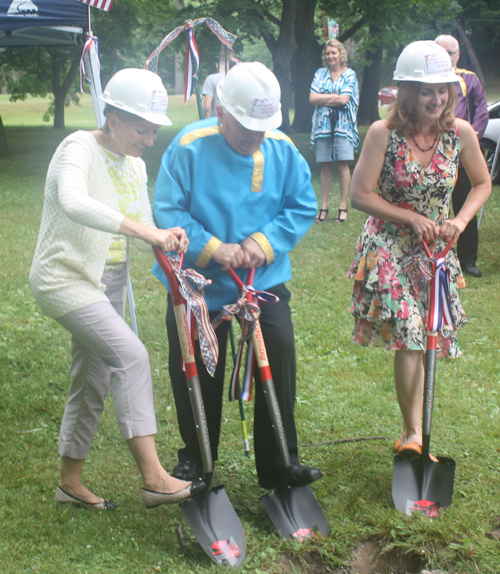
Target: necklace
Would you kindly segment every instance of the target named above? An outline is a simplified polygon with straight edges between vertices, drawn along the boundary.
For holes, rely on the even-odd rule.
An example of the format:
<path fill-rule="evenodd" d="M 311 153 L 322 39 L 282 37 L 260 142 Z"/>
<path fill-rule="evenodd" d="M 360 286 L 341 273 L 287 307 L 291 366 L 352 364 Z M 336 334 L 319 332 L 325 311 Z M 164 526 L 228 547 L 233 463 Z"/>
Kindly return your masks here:
<path fill-rule="evenodd" d="M 435 145 L 438 139 L 439 133 L 437 133 L 434 140 L 432 144 L 429 148 L 425 149 L 422 148 L 418 143 L 414 136 L 412 136 L 412 139 L 415 144 L 420 151 L 424 152 L 424 153 L 429 151 L 434 148 Z"/>

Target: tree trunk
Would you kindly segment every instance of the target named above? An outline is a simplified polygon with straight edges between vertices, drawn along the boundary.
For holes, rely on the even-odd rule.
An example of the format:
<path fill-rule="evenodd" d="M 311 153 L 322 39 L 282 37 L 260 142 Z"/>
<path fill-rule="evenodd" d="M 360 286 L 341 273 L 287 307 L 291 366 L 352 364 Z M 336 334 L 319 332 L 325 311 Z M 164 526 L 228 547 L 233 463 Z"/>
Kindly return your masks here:
<path fill-rule="evenodd" d="M 70 68 L 61 83 L 61 75 L 65 67 L 65 61 L 55 56 L 52 58 L 52 68 L 51 81 L 54 99 L 54 120 L 53 129 L 65 129 L 65 119 L 64 114 L 66 97 L 70 89 L 79 66 L 80 54 L 80 48 L 76 48 L 72 58 Z"/>
<path fill-rule="evenodd" d="M 7 140 L 2 120 L 0 115 L 0 158 L 5 157 L 9 155 L 9 149 Z"/>
<path fill-rule="evenodd" d="M 314 107 L 309 102 L 310 87 L 316 70 L 321 66 L 321 55 L 322 47 L 318 44 L 315 34 L 315 24 L 314 17 L 317 0 L 298 0 L 297 4 L 295 24 L 295 36 L 297 48 L 293 57 L 291 70 L 295 101 L 295 112 L 292 130 L 297 133 L 308 133 L 311 129 L 311 120 Z"/>
<path fill-rule="evenodd" d="M 283 0 L 283 5 L 281 18 L 279 35 L 277 40 L 271 37 L 263 36 L 265 42 L 272 54 L 274 72 L 280 84 L 281 90 L 281 102 L 283 117 L 283 121 L 280 129 L 286 133 L 290 133 L 289 109 L 292 103 L 291 74 L 291 61 L 296 48 L 294 30 L 296 6 L 296 0 Z"/>
<path fill-rule="evenodd" d="M 484 86 L 485 80 L 483 73 L 475 52 L 474 48 L 461 24 L 455 18 L 454 21 L 457 28 L 457 32 L 459 37 L 460 43 L 465 49 L 469 58 L 471 65 L 472 70 L 475 72 L 479 79 L 480 83 Z"/>
<path fill-rule="evenodd" d="M 371 58 L 371 63 L 364 66 L 363 79 L 360 94 L 360 102 L 357 117 L 358 125 L 369 125 L 380 118 L 378 110 L 378 95 L 383 52 L 383 47 L 379 46 L 372 52 L 367 54 L 367 57 Z M 378 32 L 378 28 L 370 29 L 370 35 L 376 35 Z"/>

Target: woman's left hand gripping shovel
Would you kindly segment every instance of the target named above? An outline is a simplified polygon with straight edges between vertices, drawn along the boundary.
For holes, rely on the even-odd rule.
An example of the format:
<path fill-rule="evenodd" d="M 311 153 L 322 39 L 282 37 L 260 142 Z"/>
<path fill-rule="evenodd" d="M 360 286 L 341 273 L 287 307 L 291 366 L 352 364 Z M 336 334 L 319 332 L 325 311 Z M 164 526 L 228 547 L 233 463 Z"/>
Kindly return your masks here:
<path fill-rule="evenodd" d="M 259 320 L 256 316 L 252 335 L 253 345 L 267 407 L 271 420 L 277 445 L 279 449 L 282 467 L 282 478 L 281 485 L 272 492 L 262 496 L 260 500 L 277 530 L 284 537 L 299 540 L 313 536 L 317 530 L 326 536 L 329 531 L 328 524 L 325 516 L 309 486 L 289 487 L 289 482 L 291 462 L 279 406 L 269 365 Z M 251 290 L 247 289 L 233 269 L 229 269 L 228 273 L 239 289 L 247 298 L 250 303 L 254 303 L 254 297 Z M 255 271 L 254 267 L 249 273 L 246 287 L 251 287 Z"/>
<path fill-rule="evenodd" d="M 181 503 L 180 507 L 202 548 L 216 564 L 238 568 L 242 563 L 246 554 L 246 539 L 242 525 L 224 489 L 223 485 L 219 485 Z M 172 270 L 173 260 L 164 256 L 158 247 L 153 247 L 156 258 L 169 283 L 185 368 L 187 384 L 203 462 L 203 481 L 210 487 L 213 471 L 213 464 L 201 390 L 195 359 L 195 352 L 189 329 L 185 306 L 186 300 L 180 292 L 179 281 Z"/>
<path fill-rule="evenodd" d="M 427 343 L 425 359 L 424 409 L 423 418 L 423 440 L 422 455 L 411 458 L 404 458 L 397 454 L 394 460 L 392 493 L 394 503 L 397 509 L 408 514 L 417 512 L 432 518 L 436 516 L 440 509 L 448 507 L 452 503 L 455 469 L 455 461 L 448 457 L 439 456 L 438 459 L 429 455 L 437 353 L 437 337 L 446 308 L 451 312 L 447 287 L 448 280 L 444 266 L 445 258 L 453 242 L 450 242 L 442 253 L 432 255 L 424 240 L 423 245 L 431 264 L 430 294 L 429 301 Z M 450 316 L 447 321 L 452 321 Z"/>

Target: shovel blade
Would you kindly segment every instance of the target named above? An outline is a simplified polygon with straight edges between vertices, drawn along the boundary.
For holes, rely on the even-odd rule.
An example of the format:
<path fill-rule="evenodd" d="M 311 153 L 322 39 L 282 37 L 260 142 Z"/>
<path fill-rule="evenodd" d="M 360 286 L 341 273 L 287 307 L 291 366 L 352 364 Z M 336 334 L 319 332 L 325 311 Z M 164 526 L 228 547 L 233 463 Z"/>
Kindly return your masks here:
<path fill-rule="evenodd" d="M 221 566 L 237 568 L 242 564 L 246 554 L 246 538 L 241 522 L 234 509 L 222 485 L 219 485 L 206 492 L 200 494 L 181 503 L 180 507 L 193 532 L 203 549 L 214 562 Z"/>
<path fill-rule="evenodd" d="M 285 538 L 292 538 L 300 541 L 313 536 L 318 532 L 327 537 L 329 530 L 326 518 L 313 493 L 308 485 L 299 487 L 279 487 L 274 492 L 270 492 L 260 498 L 262 504 L 278 532 Z"/>
<path fill-rule="evenodd" d="M 397 456 L 394 459 L 392 492 L 394 504 L 398 510 L 407 514 L 418 512 L 431 518 L 436 516 L 440 509 L 448 507 L 452 503 L 455 471 L 455 460 L 445 457 L 439 457 L 438 462 L 433 461 L 429 457 L 419 456 L 410 459 Z"/>

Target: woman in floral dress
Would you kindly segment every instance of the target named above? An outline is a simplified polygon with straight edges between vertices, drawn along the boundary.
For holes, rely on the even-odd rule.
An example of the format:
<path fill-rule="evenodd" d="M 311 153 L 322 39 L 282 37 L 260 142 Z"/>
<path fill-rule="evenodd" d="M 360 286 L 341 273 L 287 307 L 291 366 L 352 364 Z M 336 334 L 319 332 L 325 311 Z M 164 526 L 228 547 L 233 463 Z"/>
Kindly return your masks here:
<path fill-rule="evenodd" d="M 403 433 L 394 447 L 397 452 L 421 454 L 424 374 L 423 354 L 426 347 L 427 285 L 419 273 L 418 258 L 425 256 L 421 240 L 426 241 L 431 250 L 442 251 L 449 241 L 455 242 L 470 220 L 486 201 L 491 191 L 491 181 L 474 131 L 468 122 L 454 118 L 453 112 L 456 101 L 455 76 L 448 54 L 433 42 L 414 42 L 405 48 L 398 60 L 394 79 L 401 81 L 398 96 L 386 119 L 375 122 L 368 131 L 351 185 L 351 206 L 370 215 L 356 244 L 355 257 L 347 276 L 355 281 L 350 311 L 356 321 L 352 341 L 363 346 L 381 347 L 395 351 L 394 373 L 396 392 L 403 418 Z M 467 321 L 458 296 L 458 289 L 465 286 L 456 252 L 452 248 L 447 257 L 446 263 L 451 273 L 451 305 L 456 330 Z M 464 206 L 453 219 L 449 219 L 449 204 L 457 173 L 460 158 L 472 183 L 472 190 Z M 460 356 L 455 330 L 449 331 L 439 337 L 440 356 Z"/>

